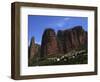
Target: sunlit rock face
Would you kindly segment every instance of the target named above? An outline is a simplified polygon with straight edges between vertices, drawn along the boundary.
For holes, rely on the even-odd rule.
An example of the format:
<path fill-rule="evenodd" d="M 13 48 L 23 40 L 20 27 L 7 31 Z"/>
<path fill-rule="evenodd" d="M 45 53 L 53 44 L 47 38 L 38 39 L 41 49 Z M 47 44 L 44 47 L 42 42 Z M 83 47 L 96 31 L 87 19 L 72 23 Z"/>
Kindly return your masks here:
<path fill-rule="evenodd" d="M 29 48 L 29 59 L 30 61 L 28 62 L 31 62 L 35 55 L 36 51 L 35 44 L 34 37 L 32 37 L 31 42 Z"/>
<path fill-rule="evenodd" d="M 65 46 L 64 47 L 64 51 L 65 53 L 74 49 L 78 49 L 84 47 L 86 44 L 87 46 L 87 32 L 85 32 L 83 28 L 81 27 L 83 26 L 77 26 L 71 29 L 68 29 L 63 31 L 64 44 Z"/>
<path fill-rule="evenodd" d="M 30 59 L 34 57 L 36 51 L 35 46 L 35 44 L 34 37 L 32 37 L 30 45 Z"/>
<path fill-rule="evenodd" d="M 83 26 L 75 26 L 75 27 L 68 29 L 62 30 L 58 30 L 56 35 L 56 32 L 54 30 L 54 29 L 49 28 L 45 29 L 42 36 L 41 45 L 35 43 L 34 38 L 34 36 L 31 40 L 31 41 L 29 49 L 29 59 L 31 60 L 33 58 L 38 57 L 40 58 L 45 57 L 43 58 L 47 57 L 51 57 L 49 56 L 53 57 L 56 56 L 60 54 L 62 55 L 67 53 L 73 50 L 75 50 L 85 47 L 86 49 L 87 45 L 87 37 L 88 39 L 87 32 L 81 27 Z"/>
<path fill-rule="evenodd" d="M 58 54 L 58 46 L 57 41 L 56 34 L 54 30 L 50 28 L 49 28 L 45 30 L 43 34 L 41 48 L 41 57 L 45 57 L 45 56 Z"/>
<path fill-rule="evenodd" d="M 64 45 L 65 47 L 64 42 L 64 32 L 62 30 L 58 30 L 57 35 L 58 46 L 59 52 L 60 54 L 64 54 Z"/>
<path fill-rule="evenodd" d="M 30 45 L 28 48 L 28 56 L 29 60 L 29 64 L 30 66 L 34 59 L 35 60 L 37 59 L 40 58 L 40 45 L 35 43 L 35 41 L 34 37 L 32 37 Z"/>

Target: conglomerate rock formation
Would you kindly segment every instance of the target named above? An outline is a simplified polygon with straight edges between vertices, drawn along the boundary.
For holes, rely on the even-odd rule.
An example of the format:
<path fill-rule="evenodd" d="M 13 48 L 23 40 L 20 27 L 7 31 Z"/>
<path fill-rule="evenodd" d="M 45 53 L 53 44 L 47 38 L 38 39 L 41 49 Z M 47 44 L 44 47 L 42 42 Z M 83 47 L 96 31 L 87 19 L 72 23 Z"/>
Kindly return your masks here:
<path fill-rule="evenodd" d="M 87 45 L 87 32 L 83 30 L 85 29 L 82 28 L 82 26 L 77 26 L 75 27 L 70 29 L 62 30 L 58 30 L 57 35 L 56 34 L 54 30 L 52 29 L 46 29 L 43 34 L 41 48 L 41 56 L 43 57 L 49 55 L 64 54 L 72 50 L 79 49 Z"/>
<path fill-rule="evenodd" d="M 54 30 L 50 28 L 49 28 L 45 30 L 43 34 L 41 46 L 41 57 L 44 57 L 48 55 L 54 55 L 58 54 L 58 46 L 56 34 Z"/>
<path fill-rule="evenodd" d="M 31 64 L 33 61 L 33 59 L 38 59 L 40 56 L 40 45 L 35 43 L 34 37 L 32 37 L 30 45 L 28 49 L 28 53 L 29 63 Z"/>
<path fill-rule="evenodd" d="M 87 40 L 88 36 L 87 38 L 87 32 L 81 27 L 83 26 L 76 26 L 74 27 L 69 29 L 63 30 L 58 30 L 57 33 L 53 30 L 55 29 L 48 28 L 44 30 L 42 37 L 41 45 L 36 44 L 34 40 L 34 38 L 32 38 L 31 43 L 29 49 L 29 58 L 30 60 L 35 57 L 43 58 L 43 57 L 45 58 L 51 56 L 49 57 L 53 57 L 55 55 L 62 54 L 62 55 L 67 53 L 73 50 L 83 48 L 85 48 L 83 47 L 87 48 Z"/>
<path fill-rule="evenodd" d="M 62 53 L 66 53 L 74 49 L 78 49 L 83 47 L 87 45 L 87 32 L 85 32 L 83 28 L 81 27 L 83 26 L 78 26 L 74 27 L 74 28 L 61 31 L 62 30 L 58 31 L 57 35 L 59 48 L 61 53 L 64 52 Z"/>

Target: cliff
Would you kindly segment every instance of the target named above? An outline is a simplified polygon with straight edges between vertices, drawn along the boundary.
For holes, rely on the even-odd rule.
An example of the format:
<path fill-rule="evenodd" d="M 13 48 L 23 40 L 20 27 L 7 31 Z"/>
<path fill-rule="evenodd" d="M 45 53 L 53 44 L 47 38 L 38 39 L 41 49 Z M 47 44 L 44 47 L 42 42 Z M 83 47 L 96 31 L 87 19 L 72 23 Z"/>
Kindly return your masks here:
<path fill-rule="evenodd" d="M 41 48 L 41 57 L 45 57 L 49 55 L 53 55 L 51 56 L 59 54 L 64 54 L 69 52 L 73 50 L 81 49 L 85 47 L 87 47 L 87 32 L 81 27 L 83 26 L 76 26 L 70 29 L 62 30 L 58 30 L 57 35 L 56 34 L 54 30 L 49 28 L 50 29 L 46 29 L 43 34 Z"/>

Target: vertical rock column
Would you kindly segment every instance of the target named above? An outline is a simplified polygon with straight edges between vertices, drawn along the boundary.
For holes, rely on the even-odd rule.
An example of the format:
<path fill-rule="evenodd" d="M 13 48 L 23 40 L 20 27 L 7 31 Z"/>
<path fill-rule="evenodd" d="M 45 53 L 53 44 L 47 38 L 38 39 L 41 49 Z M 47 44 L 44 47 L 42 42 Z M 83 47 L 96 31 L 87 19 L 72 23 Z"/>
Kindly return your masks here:
<path fill-rule="evenodd" d="M 43 34 L 41 48 L 41 57 L 44 57 L 56 55 L 58 54 L 58 50 L 57 39 L 56 34 L 54 30 L 50 28 L 49 30 L 49 28 L 45 30 Z"/>
<path fill-rule="evenodd" d="M 34 58 L 36 51 L 35 44 L 34 37 L 32 37 L 29 49 L 29 63 L 32 63 L 32 59 Z"/>
<path fill-rule="evenodd" d="M 58 30 L 57 34 L 57 38 L 59 51 L 60 54 L 64 54 L 64 46 L 65 48 L 64 39 L 64 35 L 63 37 L 64 34 L 62 30 Z"/>

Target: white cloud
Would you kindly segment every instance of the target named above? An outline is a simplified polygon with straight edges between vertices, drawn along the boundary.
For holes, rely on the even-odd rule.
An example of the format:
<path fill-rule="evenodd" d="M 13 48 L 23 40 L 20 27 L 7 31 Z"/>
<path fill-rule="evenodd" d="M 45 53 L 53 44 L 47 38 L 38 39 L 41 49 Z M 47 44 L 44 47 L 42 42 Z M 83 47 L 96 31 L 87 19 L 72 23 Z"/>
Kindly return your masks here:
<path fill-rule="evenodd" d="M 66 21 L 70 19 L 71 18 L 66 17 L 68 18 L 64 18 L 65 21 L 66 19 Z"/>
<path fill-rule="evenodd" d="M 58 22 L 57 25 L 58 27 L 62 27 L 65 23 L 66 22 Z"/>
<path fill-rule="evenodd" d="M 67 17 L 65 18 L 64 19 L 59 21 L 56 25 L 59 27 L 61 27 L 65 25 L 65 22 L 69 20 L 70 18 Z"/>

